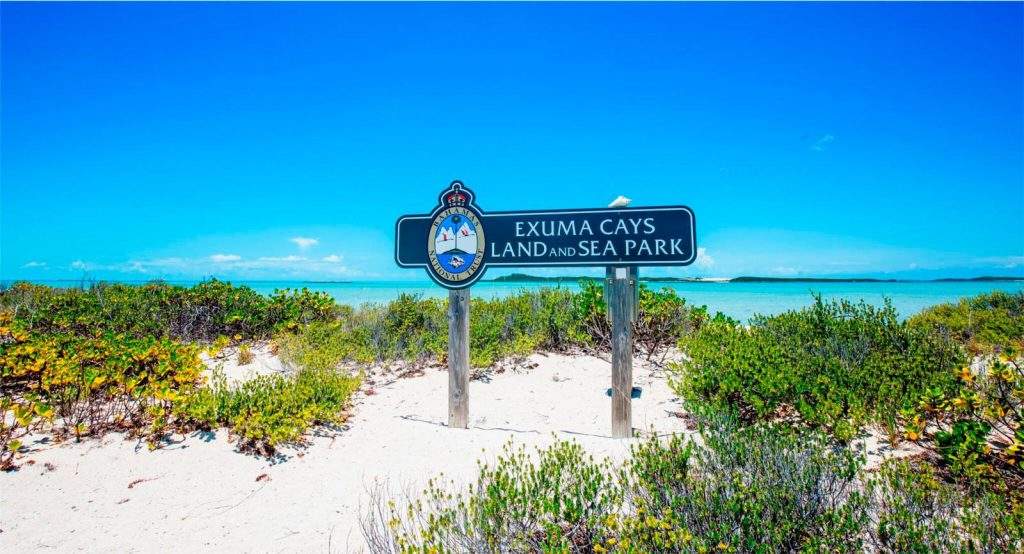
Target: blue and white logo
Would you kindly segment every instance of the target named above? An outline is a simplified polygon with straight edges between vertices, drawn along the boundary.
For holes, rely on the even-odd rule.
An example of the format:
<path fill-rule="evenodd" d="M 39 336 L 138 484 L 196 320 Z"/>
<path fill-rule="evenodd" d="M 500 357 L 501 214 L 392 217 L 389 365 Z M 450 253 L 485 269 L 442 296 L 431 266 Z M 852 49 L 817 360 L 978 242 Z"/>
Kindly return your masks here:
<path fill-rule="evenodd" d="M 456 286 L 472 282 L 482 266 L 484 257 L 485 241 L 480 217 L 471 202 L 471 193 L 462 187 L 461 183 L 455 182 L 447 192 L 443 194 L 441 206 L 433 217 L 427 238 L 428 262 L 432 275 L 446 285 Z"/>

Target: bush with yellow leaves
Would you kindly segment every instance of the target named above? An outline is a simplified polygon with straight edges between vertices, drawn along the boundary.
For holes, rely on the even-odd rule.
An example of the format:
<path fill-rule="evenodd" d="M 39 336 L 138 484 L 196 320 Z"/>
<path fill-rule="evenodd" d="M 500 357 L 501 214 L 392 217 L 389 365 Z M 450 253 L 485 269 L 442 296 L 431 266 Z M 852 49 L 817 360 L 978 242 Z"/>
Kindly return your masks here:
<path fill-rule="evenodd" d="M 92 337 L 63 333 L 36 333 L 28 331 L 8 313 L 0 313 L 0 410 L 3 422 L 0 432 L 0 465 L 7 470 L 13 463 L 13 456 L 23 447 L 21 439 L 31 431 L 47 426 L 59 439 L 99 434 L 114 429 L 140 434 L 148 427 L 153 432 L 163 430 L 170 406 L 202 382 L 202 365 L 195 347 L 180 344 L 168 339 L 138 338 L 107 332 L 96 332 Z"/>
<path fill-rule="evenodd" d="M 949 391 L 934 389 L 923 395 L 916 408 L 907 412 L 907 438 L 935 450 L 954 473 L 971 481 L 977 480 L 1019 492 L 1024 489 L 1024 387 L 1024 361 L 1010 348 L 999 354 L 978 359 L 975 364 L 961 367 L 955 371 L 958 385 Z"/>

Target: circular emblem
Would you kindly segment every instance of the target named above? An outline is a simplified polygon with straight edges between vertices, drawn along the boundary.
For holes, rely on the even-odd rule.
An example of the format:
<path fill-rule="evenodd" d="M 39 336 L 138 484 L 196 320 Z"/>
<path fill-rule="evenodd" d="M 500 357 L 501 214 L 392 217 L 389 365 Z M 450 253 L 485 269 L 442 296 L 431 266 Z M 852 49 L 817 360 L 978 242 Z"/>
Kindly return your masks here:
<path fill-rule="evenodd" d="M 480 218 L 471 207 L 464 189 L 456 184 L 448 195 L 444 196 L 441 209 L 434 217 L 430 224 L 430 230 L 427 234 L 427 258 L 430 263 L 430 269 L 441 281 L 457 287 L 461 284 L 470 282 L 482 264 L 484 248 L 483 229 Z"/>
<path fill-rule="evenodd" d="M 441 279 L 453 284 L 458 284 L 473 278 L 483 263 L 485 244 L 484 231 L 478 216 L 464 204 L 462 205 L 450 205 L 441 210 L 433 219 L 427 239 L 428 257 L 432 271 Z"/>

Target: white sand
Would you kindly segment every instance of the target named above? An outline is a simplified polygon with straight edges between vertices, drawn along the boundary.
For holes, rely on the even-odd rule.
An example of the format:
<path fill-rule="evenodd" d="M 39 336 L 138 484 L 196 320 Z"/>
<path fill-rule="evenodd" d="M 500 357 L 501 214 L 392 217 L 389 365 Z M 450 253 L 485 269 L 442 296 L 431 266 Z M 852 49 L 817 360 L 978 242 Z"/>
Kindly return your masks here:
<path fill-rule="evenodd" d="M 507 440 L 529 445 L 546 445 L 557 439 L 575 439 L 595 455 L 623 459 L 632 441 L 610 439 L 610 365 L 592 356 L 535 355 L 528 358 L 538 366 L 523 373 L 505 372 L 470 384 L 470 430 L 447 429 L 447 372 L 428 368 L 425 375 L 372 386 L 373 394 L 358 396 L 347 429 L 322 432 L 305 451 L 285 451 L 286 458 L 275 462 L 235 452 L 223 429 L 211 438 L 193 434 L 179 443 L 151 453 L 144 444 L 111 435 L 103 439 L 59 445 L 35 443 L 19 471 L 0 475 L 0 552 L 48 551 L 275 551 L 332 552 L 361 551 L 363 542 L 358 523 L 376 479 L 396 489 L 421 490 L 426 480 L 440 472 L 466 482 L 476 477 L 476 459 L 493 459 Z M 669 413 L 682 411 L 664 379 L 639 360 L 635 361 L 634 384 L 644 390 L 633 402 L 634 427 L 664 432 L 685 431 L 685 421 Z M 225 371 L 232 378 L 286 370 L 262 349 L 251 368 L 225 361 Z"/>
<path fill-rule="evenodd" d="M 278 357 L 272 354 L 270 345 L 266 343 L 250 345 L 253 360 L 249 363 L 242 366 L 239 362 L 238 353 L 239 349 L 235 347 L 224 348 L 215 357 L 211 357 L 207 351 L 200 352 L 200 356 L 206 368 L 206 378 L 210 378 L 214 369 L 221 371 L 230 385 L 234 385 L 251 379 L 259 375 L 284 374 L 292 372 L 294 368 L 289 367 Z"/>

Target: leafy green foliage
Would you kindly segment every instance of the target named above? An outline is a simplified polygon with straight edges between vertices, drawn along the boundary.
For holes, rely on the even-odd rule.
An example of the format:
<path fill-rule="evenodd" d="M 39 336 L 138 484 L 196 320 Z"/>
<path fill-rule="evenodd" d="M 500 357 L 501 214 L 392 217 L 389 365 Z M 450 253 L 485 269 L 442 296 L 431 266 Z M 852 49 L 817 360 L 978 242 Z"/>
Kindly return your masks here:
<path fill-rule="evenodd" d="M 307 367 L 332 368 L 343 360 L 367 363 L 399 360 L 418 361 L 441 358 L 446 350 L 447 332 L 445 304 L 441 300 L 421 298 L 415 295 L 401 294 L 397 299 L 384 305 L 369 304 L 357 309 L 342 309 L 337 319 L 327 322 L 315 322 L 298 327 L 294 332 L 281 332 L 275 338 L 281 355 L 286 359 Z"/>
<path fill-rule="evenodd" d="M 560 442 L 538 452 L 535 460 L 523 449 L 507 445 L 493 467 L 482 463 L 477 481 L 463 494 L 450 492 L 454 485 L 433 479 L 422 497 L 403 510 L 393 503 L 376 513 L 378 519 L 368 521 L 364 527 L 371 550 L 381 552 L 574 552 L 604 539 L 600 532 L 605 518 L 618 503 L 608 462 L 597 463 L 576 443 Z"/>
<path fill-rule="evenodd" d="M 487 300 L 474 299 L 471 306 L 470 347 L 471 365 L 484 368 L 507 356 L 528 354 L 539 349 L 560 350 L 588 344 L 590 339 L 573 316 L 574 294 L 566 289 L 543 289 L 536 291 L 525 291 L 507 297 Z"/>
<path fill-rule="evenodd" d="M 122 430 L 133 436 L 147 436 L 152 447 L 172 427 L 185 425 L 175 417 L 175 410 L 202 385 L 202 366 L 197 347 L 178 342 L 215 340 L 210 350 L 219 350 L 236 340 L 266 337 L 276 329 L 296 328 L 299 324 L 332 319 L 338 309 L 329 295 L 307 291 L 279 291 L 268 298 L 249 289 L 211 280 L 189 288 L 156 283 L 140 286 L 98 284 L 87 289 L 57 289 L 20 283 L 0 292 L 0 464 L 4 470 L 13 466 L 14 454 L 22 448 L 21 439 L 30 431 L 46 428 L 59 438 L 96 436 L 110 430 Z M 246 426 L 245 437 L 291 437 L 275 428 L 298 421 L 320 421 L 319 412 L 295 414 L 295 402 L 312 401 L 309 396 L 292 395 L 293 402 L 266 406 L 267 411 L 277 408 L 285 411 L 278 415 L 239 420 L 238 427 Z M 239 363 L 253 357 L 246 344 L 239 344 Z"/>
<path fill-rule="evenodd" d="M 0 309 L 10 312 L 29 329 L 42 333 L 67 333 L 77 335 L 91 335 L 99 329 L 140 338 L 149 336 L 166 337 L 187 341 L 211 341 L 221 335 L 238 336 L 248 339 L 269 337 L 275 329 L 294 327 L 300 324 L 331 319 L 335 316 L 336 305 L 327 293 L 306 290 L 281 290 L 268 297 L 243 286 L 237 287 L 225 282 L 210 280 L 188 288 L 156 282 L 140 286 L 100 283 L 84 289 L 59 289 L 19 282 L 0 293 Z"/>
<path fill-rule="evenodd" d="M 200 383 L 202 366 L 195 347 L 183 345 L 167 339 L 139 338 L 106 332 L 84 337 L 66 333 L 42 334 L 25 330 L 22 324 L 7 314 L 0 314 L 0 391 L 2 395 L 4 420 L 10 412 L 14 426 L 5 423 L 0 438 L 7 436 L 2 453 L 8 467 L 11 462 L 10 454 L 18 450 L 20 443 L 10 444 L 15 435 L 21 435 L 42 422 L 53 422 L 53 432 L 61 437 L 72 435 L 77 438 L 117 429 L 139 434 L 151 423 L 156 429 L 163 425 L 165 413 L 173 403 Z"/>
<path fill-rule="evenodd" d="M 236 387 L 230 387 L 222 374 L 215 374 L 211 386 L 199 388 L 176 404 L 173 411 L 180 425 L 210 428 L 222 426 L 229 427 L 240 439 L 240 449 L 255 450 L 269 455 L 281 444 L 298 442 L 310 426 L 319 424 L 340 423 L 345 417 L 343 410 L 361 382 L 361 378 L 330 370 L 318 369 L 305 369 L 289 377 L 276 374 L 259 376 Z"/>
<path fill-rule="evenodd" d="M 917 405 L 904 411 L 907 437 L 937 452 L 955 475 L 972 484 L 992 487 L 1001 491 L 1024 491 L 1024 367 L 1024 362 L 1014 358 L 1011 350 L 979 361 L 976 369 L 966 365 L 956 371 L 956 386 L 947 390 L 930 390 L 922 394 Z"/>
<path fill-rule="evenodd" d="M 444 359 L 447 352 L 447 304 L 443 301 L 402 294 L 399 298 L 384 305 L 365 305 L 359 309 L 346 311 L 335 321 L 313 323 L 299 328 L 297 333 L 282 332 L 275 338 L 283 357 L 297 363 L 319 367 L 334 367 L 343 360 L 367 363 L 400 360 L 419 362 Z M 543 289 L 495 299 L 473 299 L 470 309 L 470 340 L 471 364 L 476 367 L 486 367 L 505 357 L 528 354 L 539 349 L 559 350 L 588 343 L 589 339 L 573 316 L 573 293 L 564 289 Z"/>
<path fill-rule="evenodd" d="M 454 483 L 433 479 L 422 495 L 397 503 L 378 495 L 363 521 L 363 532 L 371 552 L 525 552 L 620 553 L 677 552 L 1017 552 L 1024 548 L 1024 506 L 994 493 L 979 494 L 942 481 L 932 467 L 922 461 L 889 461 L 877 472 L 863 470 L 864 456 L 817 433 L 798 433 L 787 426 L 762 424 L 744 427 L 726 417 L 703 421 L 701 440 L 690 440 L 678 435 L 660 439 L 652 437 L 633 446 L 630 457 L 618 467 L 595 461 L 574 442 L 558 442 L 532 456 L 508 445 L 493 467 L 481 464 L 477 481 L 459 493 Z"/>
<path fill-rule="evenodd" d="M 871 528 L 871 540 L 876 550 L 890 552 L 1019 552 L 1024 546 L 1024 505 L 1014 503 L 1003 495 L 959 489 L 942 481 L 932 467 L 919 461 L 893 460 L 884 463 L 877 476 L 868 482 L 868 490 L 878 521 Z"/>
<path fill-rule="evenodd" d="M 277 335 L 274 339 L 281 359 L 304 368 L 318 370 L 334 369 L 345 359 L 355 360 L 360 358 L 359 345 L 348 328 L 340 321 L 316 322 L 302 327 L 295 332 L 288 332 Z"/>
<path fill-rule="evenodd" d="M 950 369 L 962 362 L 962 352 L 948 341 L 900 321 L 891 304 L 879 309 L 863 303 L 827 302 L 818 297 L 811 307 L 770 317 L 755 317 L 748 328 L 727 323 L 709 323 L 680 343 L 692 360 L 676 367 L 679 378 L 675 389 L 689 402 L 711 402 L 720 408 L 736 412 L 746 421 L 773 419 L 793 408 L 803 422 L 822 427 L 840 439 L 849 440 L 867 423 L 880 423 L 895 434 L 900 410 L 914 404 L 922 392 L 930 388 L 946 390 L 953 385 Z"/>
<path fill-rule="evenodd" d="M 866 500 L 858 490 L 858 471 L 864 459 L 847 448 L 832 448 L 825 436 L 818 434 L 798 435 L 787 427 L 761 425 L 740 429 L 727 419 L 720 418 L 703 428 L 704 445 L 698 446 L 676 435 L 664 443 L 653 438 L 635 447 L 622 473 L 622 486 L 629 501 L 626 514 L 616 525 L 619 549 L 632 552 L 707 551 L 714 549 L 745 552 L 760 551 L 850 551 L 861 547 L 860 533 L 867 520 Z"/>
<path fill-rule="evenodd" d="M 964 345 L 973 353 L 991 351 L 996 347 L 1012 347 L 1018 350 L 1024 349 L 1024 290 L 1013 293 L 994 291 L 994 292 L 960 300 L 954 304 L 943 304 L 929 308 L 910 318 L 911 325 L 948 336 Z"/>
<path fill-rule="evenodd" d="M 678 340 L 700 328 L 708 319 L 707 307 L 688 307 L 685 300 L 672 289 L 667 287 L 654 291 L 641 282 L 638 292 L 639 300 L 636 320 L 633 325 L 634 342 L 640 351 L 649 359 L 660 353 L 664 353 L 667 347 L 675 345 Z M 591 336 L 594 343 L 602 348 L 610 348 L 611 331 L 603 287 L 598 281 L 580 281 L 581 291 L 576 295 L 574 303 L 577 318 L 585 332 Z M 717 314 L 715 320 L 725 320 L 724 316 Z"/>

